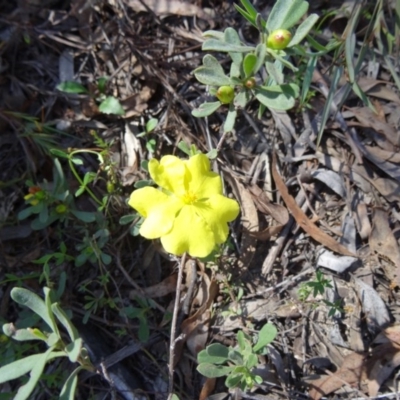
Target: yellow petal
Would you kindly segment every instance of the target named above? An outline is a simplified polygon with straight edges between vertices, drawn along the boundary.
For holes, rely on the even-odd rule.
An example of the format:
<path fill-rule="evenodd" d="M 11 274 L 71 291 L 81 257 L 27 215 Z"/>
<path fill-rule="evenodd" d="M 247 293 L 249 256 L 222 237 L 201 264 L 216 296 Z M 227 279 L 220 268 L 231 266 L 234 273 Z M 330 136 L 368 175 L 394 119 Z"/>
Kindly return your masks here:
<path fill-rule="evenodd" d="M 153 208 L 159 204 L 168 200 L 168 195 L 159 190 L 152 187 L 146 187 L 133 191 L 128 202 L 130 206 L 138 211 L 141 216 L 147 217 L 152 208 Z"/>
<path fill-rule="evenodd" d="M 206 222 L 196 211 L 196 207 L 191 205 L 186 205 L 181 210 L 179 214 L 175 220 L 174 225 L 170 233 L 162 237 L 161 238 L 161 242 L 166 251 L 176 255 L 180 255 L 186 252 L 193 257 L 205 257 L 211 253 L 215 245 L 214 235 L 213 234 Z"/>
<path fill-rule="evenodd" d="M 149 168 L 149 172 L 154 182 L 162 188 L 168 191 L 177 195 L 183 195 L 185 192 L 185 187 L 184 183 L 186 170 L 184 162 L 178 158 L 174 156 L 167 155 L 161 158 L 160 162 L 155 159 L 150 160 L 148 167 Z"/>
<path fill-rule="evenodd" d="M 233 221 L 238 216 L 240 209 L 237 202 L 222 195 L 215 195 L 203 202 L 197 202 L 195 205 L 196 211 L 207 223 L 214 235 L 214 239 L 216 244 L 224 243 L 226 241 L 229 231 L 228 224 L 226 223 Z"/>
<path fill-rule="evenodd" d="M 136 190 L 131 195 L 128 204 L 139 212 L 145 219 L 140 229 L 140 234 L 144 237 L 151 239 L 158 238 L 166 234 L 172 229 L 176 215 L 184 204 L 176 196 L 169 196 L 161 191 L 151 187 L 146 187 Z"/>
<path fill-rule="evenodd" d="M 220 176 L 210 170 L 210 160 L 203 154 L 197 154 L 185 162 L 187 169 L 186 180 L 186 184 L 190 192 L 194 193 L 198 199 L 207 198 L 215 194 L 222 194 L 222 182 Z"/>

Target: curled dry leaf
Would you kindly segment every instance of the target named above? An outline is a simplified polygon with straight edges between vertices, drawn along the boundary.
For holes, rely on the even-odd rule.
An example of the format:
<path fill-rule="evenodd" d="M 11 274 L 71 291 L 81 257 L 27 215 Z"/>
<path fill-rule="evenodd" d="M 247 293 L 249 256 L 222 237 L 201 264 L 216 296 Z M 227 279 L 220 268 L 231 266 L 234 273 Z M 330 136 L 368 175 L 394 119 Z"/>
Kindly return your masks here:
<path fill-rule="evenodd" d="M 196 357 L 198 352 L 204 349 L 208 336 L 209 322 L 211 315 L 211 306 L 218 291 L 218 286 L 216 281 L 209 279 L 208 275 L 202 272 L 201 274 L 203 279 L 196 297 L 200 299 L 204 299 L 203 302 L 194 314 L 190 316 L 181 323 L 181 331 L 183 335 L 183 339 L 177 342 L 175 348 L 175 356 L 174 358 L 176 364 L 179 360 L 183 350 L 183 346 L 186 342 L 188 348 L 194 357 Z"/>
<path fill-rule="evenodd" d="M 311 221 L 297 204 L 294 198 L 290 194 L 285 184 L 279 174 L 276 167 L 276 156 L 274 152 L 272 167 L 272 174 L 276 185 L 286 205 L 300 227 L 315 240 L 331 250 L 346 256 L 357 257 L 357 256 L 320 229 Z"/>
<path fill-rule="evenodd" d="M 385 272 L 386 272 L 390 281 L 395 284 L 400 285 L 400 250 L 396 239 L 389 225 L 388 216 L 384 210 L 380 208 L 375 208 L 372 221 L 373 225 L 369 239 L 369 243 L 371 250 L 379 254 L 379 256 L 386 260 L 389 259 L 393 265 L 394 264 L 393 268 L 385 268 Z"/>

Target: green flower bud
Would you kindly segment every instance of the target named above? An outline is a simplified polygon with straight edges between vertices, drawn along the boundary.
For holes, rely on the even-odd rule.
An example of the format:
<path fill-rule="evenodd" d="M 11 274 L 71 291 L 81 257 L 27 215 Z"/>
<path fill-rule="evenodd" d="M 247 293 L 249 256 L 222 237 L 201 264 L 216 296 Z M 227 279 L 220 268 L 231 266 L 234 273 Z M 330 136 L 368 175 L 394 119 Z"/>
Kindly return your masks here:
<path fill-rule="evenodd" d="M 229 86 L 222 86 L 217 89 L 216 97 L 224 104 L 228 104 L 232 102 L 234 98 L 235 93 L 233 88 Z"/>
<path fill-rule="evenodd" d="M 275 50 L 280 50 L 285 49 L 290 42 L 292 38 L 292 34 L 287 30 L 283 29 L 279 29 L 270 33 L 270 34 L 267 39 L 267 47 L 268 47 Z"/>
<path fill-rule="evenodd" d="M 251 77 L 246 80 L 244 84 L 247 89 L 253 89 L 256 85 L 256 81 L 254 77 Z"/>

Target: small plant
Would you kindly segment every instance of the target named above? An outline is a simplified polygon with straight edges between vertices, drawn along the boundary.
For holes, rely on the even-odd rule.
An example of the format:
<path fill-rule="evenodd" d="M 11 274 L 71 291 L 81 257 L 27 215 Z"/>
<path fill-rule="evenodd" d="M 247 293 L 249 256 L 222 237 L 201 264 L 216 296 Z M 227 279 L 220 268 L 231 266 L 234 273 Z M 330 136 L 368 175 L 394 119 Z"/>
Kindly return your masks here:
<path fill-rule="evenodd" d="M 15 286 L 11 292 L 11 297 L 16 303 L 26 306 L 46 323 L 46 329 L 32 328 L 23 328 L 19 329 L 12 323 L 3 324 L 3 331 L 6 336 L 18 341 L 28 341 L 37 340 L 46 344 L 47 348 L 45 352 L 27 356 L 4 366 L 0 367 L 0 384 L 29 374 L 29 380 L 19 388 L 13 400 L 24 400 L 29 398 L 44 371 L 46 364 L 57 358 L 66 357 L 73 363 L 79 364 L 70 375 L 62 387 L 59 399 L 64 400 L 73 399 L 76 391 L 78 373 L 82 370 L 94 371 L 78 332 L 71 322 L 68 316 L 54 299 L 54 293 L 47 287 L 43 288 L 45 296 L 44 300 L 29 290 Z M 68 342 L 66 342 L 64 336 L 59 329 L 58 322 L 62 325 L 68 335 Z"/>
<path fill-rule="evenodd" d="M 101 77 L 97 82 L 95 89 L 89 90 L 83 85 L 77 82 L 73 81 L 69 81 L 63 82 L 57 85 L 57 89 L 64 93 L 75 94 L 88 94 L 95 99 L 99 106 L 99 111 L 105 114 L 124 115 L 125 113 L 123 108 L 118 99 L 113 96 L 107 96 L 106 92 L 108 77 Z"/>
<path fill-rule="evenodd" d="M 267 350 L 266 346 L 274 340 L 278 332 L 273 324 L 268 323 L 259 331 L 257 343 L 254 346 L 250 336 L 241 331 L 237 332 L 237 341 L 238 345 L 234 348 L 215 343 L 208 346 L 198 354 L 197 360 L 199 364 L 197 370 L 203 375 L 209 378 L 214 378 L 226 376 L 225 385 L 229 388 L 239 388 L 244 391 L 251 389 L 256 384 L 262 384 L 262 378 L 252 372 L 258 363 L 258 355 L 267 354 Z"/>
<path fill-rule="evenodd" d="M 280 110 L 286 110 L 292 108 L 300 92 L 299 86 L 295 83 L 285 82 L 284 67 L 296 72 L 298 70 L 289 60 L 289 56 L 294 56 L 298 54 L 305 55 L 305 51 L 301 48 L 300 43 L 307 35 L 318 19 L 317 14 L 310 14 L 296 29 L 292 28 L 298 23 L 308 10 L 309 4 L 303 0 L 278 0 L 275 4 L 266 22 L 248 0 L 241 0 L 242 7 L 234 5 L 238 12 L 260 31 L 260 42 L 255 46 L 244 45 L 235 29 L 227 28 L 224 32 L 212 31 L 205 31 L 204 36 L 208 38 L 201 47 L 205 51 L 214 51 L 228 53 L 231 59 L 230 70 L 228 76 L 218 60 L 209 54 L 203 58 L 203 64 L 193 72 L 198 81 L 210 87 L 210 94 L 216 96 L 219 101 L 211 102 L 205 102 L 191 113 L 196 117 L 204 117 L 213 113 L 222 105 L 228 105 L 228 112 L 223 128 L 225 133 L 231 131 L 234 126 L 238 108 L 243 108 L 255 97 L 260 104 L 259 117 L 268 108 Z"/>
<path fill-rule="evenodd" d="M 325 288 L 333 288 L 333 287 L 330 280 L 326 279 L 323 274 L 320 270 L 316 270 L 316 280 L 314 281 L 307 282 L 306 285 L 311 288 L 313 292 L 313 296 L 315 297 L 319 294 L 323 295 L 325 292 Z"/>
<path fill-rule="evenodd" d="M 43 229 L 57 221 L 63 222 L 64 226 L 68 226 L 69 222 L 77 219 L 83 222 L 93 222 L 95 219 L 95 213 L 89 212 L 85 212 L 77 210 L 74 204 L 74 198 L 70 192 L 69 187 L 60 163 L 58 159 L 54 159 L 53 182 L 50 183 L 46 181 L 40 184 L 35 184 L 31 181 L 27 181 L 28 188 L 28 193 L 24 198 L 28 206 L 18 214 L 18 219 L 23 220 L 33 215 L 36 215 L 31 224 L 32 229 L 37 230 Z"/>
<path fill-rule="evenodd" d="M 139 307 L 128 306 L 121 309 L 120 314 L 121 316 L 125 316 L 132 319 L 137 319 L 139 322 L 138 337 L 141 342 L 145 343 L 149 338 L 150 334 L 149 323 L 148 325 L 149 318 L 149 314 L 154 306 L 153 300 L 144 298 L 136 297 L 135 300 Z"/>

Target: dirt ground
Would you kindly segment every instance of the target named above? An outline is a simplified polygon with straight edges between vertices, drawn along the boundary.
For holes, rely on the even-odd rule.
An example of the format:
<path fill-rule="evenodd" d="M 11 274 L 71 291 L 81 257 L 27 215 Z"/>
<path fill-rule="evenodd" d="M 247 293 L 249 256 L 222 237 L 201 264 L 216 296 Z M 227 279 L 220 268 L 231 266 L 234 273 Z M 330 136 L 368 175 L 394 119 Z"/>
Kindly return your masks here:
<path fill-rule="evenodd" d="M 202 153 L 219 148 L 212 168 L 221 174 L 227 195 L 240 202 L 241 216 L 230 225 L 232 233 L 228 244 L 211 260 L 186 260 L 177 319 L 173 392 L 181 399 L 371 399 L 399 399 L 398 375 L 400 362 L 400 247 L 400 77 L 400 1 L 311 1 L 309 12 L 321 16 L 311 36 L 324 47 L 335 40 L 343 44 L 318 55 L 308 92 L 290 111 L 268 110 L 258 119 L 255 101 L 239 112 L 234 130 L 225 135 L 222 129 L 227 110 L 225 105 L 208 118 L 195 118 L 191 111 L 212 97 L 193 74 L 207 52 L 202 51 L 203 31 L 234 27 L 248 43 L 256 42 L 258 33 L 235 9 L 232 0 L 180 0 L 21 0 L 0 2 L 0 321 L 35 327 L 39 322 L 9 298 L 13 287 L 25 287 L 42 296 L 44 285 L 59 291 L 61 307 L 69 312 L 96 369 L 79 373 L 76 399 L 167 399 L 169 390 L 170 332 L 180 259 L 167 254 L 158 242 L 138 237 L 134 212 L 126 203 L 131 192 L 149 178 L 142 162 L 168 154 L 186 157 L 178 143 L 194 144 Z M 257 373 L 263 380 L 249 391 L 227 389 L 224 378 L 207 379 L 197 371 L 197 353 L 213 342 L 236 347 L 238 330 L 252 337 L 269 321 L 278 331 L 266 354 L 258 357 Z M 27 206 L 26 195 L 43 185 L 54 191 L 58 184 L 68 195 L 83 187 L 75 175 L 92 177 L 72 203 L 76 212 L 95 214 L 101 204 L 99 217 L 90 222 L 58 219 L 48 224 L 33 223 L 35 216 L 20 217 Z M 49 364 L 30 399 L 54 399 L 74 366 L 66 359 Z M 45 349 L 42 345 L 15 341 L 0 335 L 0 366 Z M 100 103 L 108 95 L 118 100 L 124 115 L 103 113 Z M 0 383 L 0 399 L 13 399 L 21 380 Z M 84 89 L 78 93 L 66 93 L 58 88 L 59 83 L 77 81 Z M 307 60 L 297 57 L 299 73 L 287 72 L 291 80 L 301 82 Z M 274 1 L 253 1 L 263 16 L 268 16 Z M 80 163 L 71 168 L 66 153 L 79 150 Z M 154 130 L 141 135 L 150 119 L 158 119 Z M 227 69 L 227 56 L 214 54 Z M 56 157 L 64 174 L 55 176 Z M 347 36 L 355 38 L 349 54 Z"/>

